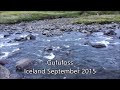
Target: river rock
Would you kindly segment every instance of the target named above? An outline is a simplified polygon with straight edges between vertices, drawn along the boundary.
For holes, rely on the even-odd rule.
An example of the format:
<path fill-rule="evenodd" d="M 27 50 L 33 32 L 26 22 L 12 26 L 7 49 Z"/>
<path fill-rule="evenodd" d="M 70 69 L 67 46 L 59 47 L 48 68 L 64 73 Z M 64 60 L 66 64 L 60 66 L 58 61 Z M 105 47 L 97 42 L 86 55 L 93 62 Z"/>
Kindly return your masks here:
<path fill-rule="evenodd" d="M 5 67 L 1 65 L 0 66 L 0 79 L 9 79 L 10 75 L 10 71 Z"/>
<path fill-rule="evenodd" d="M 88 41 L 87 41 L 83 44 L 85 45 L 89 45 L 95 48 L 105 48 L 107 46 L 105 44 L 99 43 L 92 43 Z"/>
<path fill-rule="evenodd" d="M 112 35 L 116 35 L 115 31 L 111 30 L 107 30 L 109 31 L 105 31 L 104 34 L 105 35 L 111 36 Z"/>
<path fill-rule="evenodd" d="M 27 40 L 35 40 L 36 38 L 34 35 L 30 34 L 25 37 Z"/>
<path fill-rule="evenodd" d="M 106 47 L 106 45 L 101 43 L 91 43 L 91 46 L 97 48 L 102 48 Z"/>
<path fill-rule="evenodd" d="M 44 30 L 42 33 L 42 35 L 46 35 L 50 33 L 50 31 L 48 30 Z"/>
<path fill-rule="evenodd" d="M 18 37 L 13 40 L 15 41 L 24 41 L 31 40 L 35 40 L 36 38 L 34 35 L 30 34 L 24 37 Z"/>
<path fill-rule="evenodd" d="M 0 65 L 4 65 L 3 66 L 9 62 L 6 60 L 0 60 Z"/>
<path fill-rule="evenodd" d="M 54 51 L 53 50 L 53 47 L 52 46 L 44 48 L 44 51 L 49 53 L 50 52 Z"/>
<path fill-rule="evenodd" d="M 6 38 L 10 36 L 10 34 L 4 34 L 5 39 Z"/>
<path fill-rule="evenodd" d="M 15 41 L 26 41 L 26 38 L 22 37 L 18 37 L 13 40 Z"/>
<path fill-rule="evenodd" d="M 25 69 L 29 69 L 33 63 L 33 60 L 29 59 L 22 59 L 17 62 L 16 63 L 16 70 L 21 71 L 23 71 Z"/>

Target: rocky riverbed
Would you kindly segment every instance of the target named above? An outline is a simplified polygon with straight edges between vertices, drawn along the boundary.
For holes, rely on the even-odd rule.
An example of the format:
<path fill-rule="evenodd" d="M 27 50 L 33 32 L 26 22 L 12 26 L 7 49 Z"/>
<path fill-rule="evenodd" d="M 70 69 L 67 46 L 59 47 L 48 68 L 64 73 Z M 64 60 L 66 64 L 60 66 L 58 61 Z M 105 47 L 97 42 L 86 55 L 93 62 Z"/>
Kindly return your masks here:
<path fill-rule="evenodd" d="M 92 24 L 88 25 L 82 24 L 72 24 L 71 21 L 77 18 L 60 18 L 62 19 L 43 20 L 28 22 L 24 22 L 16 24 L 1 24 L 0 27 L 0 32 L 1 30 L 0 37 L 0 78 L 3 79 L 58 79 L 120 79 L 120 23 L 98 24 Z"/>

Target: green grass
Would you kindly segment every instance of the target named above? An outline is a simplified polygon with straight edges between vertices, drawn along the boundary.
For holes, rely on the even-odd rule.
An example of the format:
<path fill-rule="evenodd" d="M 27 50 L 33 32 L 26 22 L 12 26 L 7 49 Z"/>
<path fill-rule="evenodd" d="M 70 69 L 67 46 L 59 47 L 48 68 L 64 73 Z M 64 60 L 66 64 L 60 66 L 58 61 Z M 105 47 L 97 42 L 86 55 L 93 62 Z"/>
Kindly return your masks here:
<path fill-rule="evenodd" d="M 16 23 L 24 21 L 30 21 L 34 20 L 47 19 L 59 18 L 64 17 L 76 17 L 79 18 L 71 23 L 83 23 L 87 24 L 96 23 L 103 23 L 116 22 L 120 22 L 120 11 L 0 11 L 0 24 L 7 24 Z"/>
<path fill-rule="evenodd" d="M 47 19 L 57 18 L 64 17 L 74 17 L 78 16 L 79 12 L 77 11 L 71 11 L 73 12 L 67 11 L 69 12 L 65 11 L 2 11 L 4 12 L 0 11 L 0 23 L 2 24 L 6 24 L 7 23 L 8 24 L 15 23 L 23 21 L 30 21 L 34 20 Z"/>
<path fill-rule="evenodd" d="M 76 24 L 74 23 L 81 24 L 81 23 L 88 24 L 97 23 L 101 24 L 115 22 L 120 22 L 120 14 L 115 14 L 117 15 L 113 14 L 115 15 L 111 14 L 109 15 L 93 15 L 85 16 L 81 16 L 77 19 L 72 22 L 72 23 Z"/>

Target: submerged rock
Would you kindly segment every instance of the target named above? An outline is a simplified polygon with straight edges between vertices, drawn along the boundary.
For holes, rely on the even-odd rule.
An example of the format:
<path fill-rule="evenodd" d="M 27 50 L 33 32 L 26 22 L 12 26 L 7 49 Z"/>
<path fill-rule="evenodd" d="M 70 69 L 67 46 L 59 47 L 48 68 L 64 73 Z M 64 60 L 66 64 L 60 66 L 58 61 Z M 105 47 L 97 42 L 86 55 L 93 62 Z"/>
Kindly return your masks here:
<path fill-rule="evenodd" d="M 23 71 L 25 69 L 29 69 L 33 63 L 33 60 L 29 59 L 22 59 L 17 62 L 16 63 L 16 70 L 21 71 Z"/>
<path fill-rule="evenodd" d="M 10 71 L 5 67 L 1 65 L 0 66 L 0 79 L 9 79 L 10 75 Z"/>
<path fill-rule="evenodd" d="M 10 34 L 5 34 L 4 37 L 6 38 L 10 36 Z"/>
<path fill-rule="evenodd" d="M 51 46 L 52 47 L 48 47 L 44 48 L 44 51 L 48 52 L 52 52 L 53 51 L 53 47 Z"/>

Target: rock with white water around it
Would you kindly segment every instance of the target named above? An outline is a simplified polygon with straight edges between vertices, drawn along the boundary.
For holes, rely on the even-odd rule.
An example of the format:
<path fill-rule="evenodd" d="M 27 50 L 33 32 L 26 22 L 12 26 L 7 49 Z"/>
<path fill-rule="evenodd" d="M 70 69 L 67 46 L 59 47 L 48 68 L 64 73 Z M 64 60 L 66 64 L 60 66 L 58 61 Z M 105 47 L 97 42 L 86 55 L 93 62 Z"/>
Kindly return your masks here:
<path fill-rule="evenodd" d="M 97 48 L 105 48 L 107 46 L 105 44 L 99 43 L 91 43 L 91 46 Z"/>
<path fill-rule="evenodd" d="M 22 59 L 17 62 L 16 63 L 16 70 L 19 71 L 23 71 L 25 69 L 29 69 L 32 65 L 34 60 L 33 60 L 26 58 L 27 59 Z"/>
<path fill-rule="evenodd" d="M 36 38 L 34 35 L 30 34 L 25 37 L 27 40 L 35 40 Z"/>
<path fill-rule="evenodd" d="M 26 35 L 28 36 L 22 37 L 18 37 L 13 40 L 16 41 L 24 41 L 31 40 L 35 40 L 36 38 L 34 35 L 30 34 Z"/>
<path fill-rule="evenodd" d="M 43 57 L 50 60 L 51 60 L 55 58 L 55 55 L 52 53 L 48 53 L 50 54 Z"/>
<path fill-rule="evenodd" d="M 49 47 L 44 48 L 44 51 L 48 52 L 52 52 L 53 51 L 53 47 L 51 46 Z"/>
<path fill-rule="evenodd" d="M 107 46 L 105 44 L 101 43 L 93 43 L 92 41 L 92 43 L 89 41 L 87 41 L 83 44 L 85 45 L 89 45 L 95 48 L 105 48 Z"/>
<path fill-rule="evenodd" d="M 10 75 L 10 71 L 5 67 L 1 65 L 0 66 L 0 79 L 9 79 Z"/>

